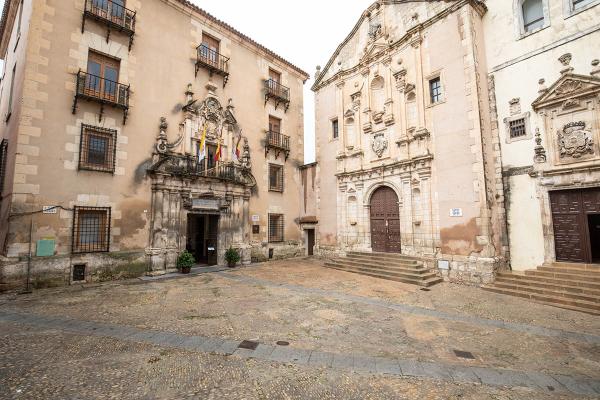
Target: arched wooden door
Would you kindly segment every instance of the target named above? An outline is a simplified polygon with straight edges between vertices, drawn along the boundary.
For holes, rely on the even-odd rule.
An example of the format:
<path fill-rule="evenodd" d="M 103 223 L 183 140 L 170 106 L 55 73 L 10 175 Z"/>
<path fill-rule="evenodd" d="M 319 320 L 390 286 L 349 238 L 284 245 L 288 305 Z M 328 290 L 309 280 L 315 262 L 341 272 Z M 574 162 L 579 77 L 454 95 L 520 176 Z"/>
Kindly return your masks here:
<path fill-rule="evenodd" d="M 370 207 L 371 237 L 372 251 L 377 252 L 401 253 L 401 240 L 398 198 L 394 190 L 389 187 L 381 187 L 374 192 L 371 198 Z"/>

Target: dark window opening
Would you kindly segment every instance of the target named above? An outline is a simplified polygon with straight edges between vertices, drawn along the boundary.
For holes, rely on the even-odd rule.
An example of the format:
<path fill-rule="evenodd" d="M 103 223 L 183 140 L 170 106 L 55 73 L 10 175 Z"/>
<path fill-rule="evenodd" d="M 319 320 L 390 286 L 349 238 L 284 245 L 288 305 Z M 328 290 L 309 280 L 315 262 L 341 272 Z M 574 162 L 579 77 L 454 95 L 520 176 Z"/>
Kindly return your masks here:
<path fill-rule="evenodd" d="M 108 252 L 110 243 L 110 217 L 111 209 L 106 207 L 85 207 L 75 206 L 74 211 L 73 238 L 72 253 Z"/>
<path fill-rule="evenodd" d="M 332 119 L 332 135 L 333 139 L 337 139 L 339 136 L 339 124 L 338 119 L 334 119 L 333 121 Z"/>
<path fill-rule="evenodd" d="M 520 118 L 509 122 L 510 136 L 510 138 L 516 138 L 524 136 L 526 136 L 526 129 L 525 120 L 524 118 Z"/>
<path fill-rule="evenodd" d="M 260 225 L 253 225 L 252 228 L 252 233 L 255 234 L 259 234 L 260 232 Z"/>
<path fill-rule="evenodd" d="M 72 280 L 75 281 L 85 281 L 85 276 L 86 264 L 75 264 L 73 267 L 73 275 Z"/>
<path fill-rule="evenodd" d="M 8 142 L 5 138 L 0 143 L 0 200 L 3 199 L 1 195 L 4 187 L 4 184 L 6 173 L 7 154 Z"/>
<path fill-rule="evenodd" d="M 283 214 L 269 214 L 269 242 L 284 242 L 284 218 Z"/>
<path fill-rule="evenodd" d="M 588 223 L 590 238 L 590 242 L 592 253 L 592 263 L 600 263 L 600 214 L 588 214 Z"/>
<path fill-rule="evenodd" d="M 92 170 L 106 172 L 114 172 L 115 166 L 116 144 L 116 138 L 117 132 L 114 130 L 86 125 L 82 125 L 82 132 L 80 144 L 80 150 L 79 169 L 86 170 Z"/>
<path fill-rule="evenodd" d="M 274 164 L 269 164 L 269 191 L 283 192 L 284 188 L 284 170 L 282 165 Z"/>
<path fill-rule="evenodd" d="M 441 82 L 440 77 L 438 77 L 433 79 L 429 81 L 430 89 L 430 100 L 432 104 L 439 103 L 442 99 L 442 93 Z"/>

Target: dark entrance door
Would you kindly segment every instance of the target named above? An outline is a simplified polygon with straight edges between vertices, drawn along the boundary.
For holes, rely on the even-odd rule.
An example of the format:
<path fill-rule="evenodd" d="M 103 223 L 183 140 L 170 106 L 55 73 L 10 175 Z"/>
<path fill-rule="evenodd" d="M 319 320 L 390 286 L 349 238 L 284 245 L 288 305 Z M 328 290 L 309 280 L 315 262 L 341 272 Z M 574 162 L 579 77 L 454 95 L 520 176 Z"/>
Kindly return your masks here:
<path fill-rule="evenodd" d="M 588 226 L 590 234 L 591 254 L 593 263 L 600 263 L 600 214 L 589 214 L 588 217 Z"/>
<path fill-rule="evenodd" d="M 371 198 L 370 207 L 371 235 L 372 251 L 379 252 L 400 253 L 401 249 L 400 238 L 401 238 L 400 229 L 398 198 L 394 190 L 388 187 L 381 187 L 374 192 Z"/>
<path fill-rule="evenodd" d="M 600 188 L 595 189 L 573 190 L 550 192 L 550 199 L 554 230 L 556 257 L 557 261 L 590 263 L 598 257 L 598 249 L 597 222 L 595 215 L 600 214 Z"/>
<path fill-rule="evenodd" d="M 193 254 L 197 262 L 201 264 L 214 265 L 218 264 L 217 251 L 218 223 L 218 215 L 202 214 L 188 214 L 187 231 L 187 238 L 186 249 Z"/>
<path fill-rule="evenodd" d="M 307 239 L 308 255 L 310 256 L 314 255 L 315 235 L 315 230 L 313 229 L 310 229 L 306 230 L 307 234 Z"/>

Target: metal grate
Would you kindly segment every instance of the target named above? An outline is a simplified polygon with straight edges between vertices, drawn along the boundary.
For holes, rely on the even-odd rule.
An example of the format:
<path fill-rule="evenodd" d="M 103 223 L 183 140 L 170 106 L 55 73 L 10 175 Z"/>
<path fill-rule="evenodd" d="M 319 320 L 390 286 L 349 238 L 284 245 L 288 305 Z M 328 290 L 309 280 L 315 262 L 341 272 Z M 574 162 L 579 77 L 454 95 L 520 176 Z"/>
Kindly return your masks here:
<path fill-rule="evenodd" d="M 0 143 L 0 198 L 1 200 L 1 196 L 4 185 L 4 183 L 6 172 L 7 155 L 8 141 L 4 138 Z"/>
<path fill-rule="evenodd" d="M 474 360 L 475 358 L 473 354 L 471 352 L 458 350 L 453 350 L 453 351 L 457 357 L 466 359 L 470 359 Z"/>
<path fill-rule="evenodd" d="M 79 170 L 90 170 L 114 173 L 115 168 L 116 142 L 117 131 L 109 129 L 91 126 L 83 124 L 82 128 L 80 144 Z"/>
<path fill-rule="evenodd" d="M 269 220 L 269 242 L 284 242 L 284 214 L 269 214 L 268 218 Z"/>
<path fill-rule="evenodd" d="M 439 77 L 430 80 L 430 93 L 431 103 L 437 103 L 441 101 L 442 92 L 441 85 L 441 81 Z"/>
<path fill-rule="evenodd" d="M 72 253 L 108 252 L 110 245 L 110 219 L 111 211 L 110 207 L 86 207 L 74 206 L 73 237 Z"/>
<path fill-rule="evenodd" d="M 255 350 L 258 347 L 259 343 L 255 341 L 243 340 L 238 346 L 238 348 L 251 350 Z"/>
<path fill-rule="evenodd" d="M 516 138 L 521 137 L 526 135 L 526 131 L 525 120 L 524 118 L 520 118 L 509 122 L 510 136 L 510 138 Z"/>
<path fill-rule="evenodd" d="M 85 273 L 86 265 L 84 264 L 75 264 L 73 267 L 73 281 L 84 281 L 85 279 Z"/>
<path fill-rule="evenodd" d="M 84 9 L 86 14 L 117 28 L 132 33 L 135 29 L 136 12 L 124 7 L 125 2 L 122 0 L 86 0 Z"/>
<path fill-rule="evenodd" d="M 282 165 L 274 164 L 269 164 L 269 191 L 282 192 L 284 191 L 284 170 Z"/>

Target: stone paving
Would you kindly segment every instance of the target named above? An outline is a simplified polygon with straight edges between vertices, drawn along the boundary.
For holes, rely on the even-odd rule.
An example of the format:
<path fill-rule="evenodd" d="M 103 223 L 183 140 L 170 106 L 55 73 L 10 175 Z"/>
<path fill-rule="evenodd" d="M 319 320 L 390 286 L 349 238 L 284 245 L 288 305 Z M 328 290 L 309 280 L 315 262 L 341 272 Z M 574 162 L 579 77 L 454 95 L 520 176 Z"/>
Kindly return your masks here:
<path fill-rule="evenodd" d="M 578 321 L 567 330 L 561 321 L 552 324 L 555 308 L 533 305 L 543 326 L 502 315 L 500 319 L 491 319 L 483 313 L 431 308 L 435 301 L 409 304 L 403 298 L 428 295 L 435 300 L 439 288 L 416 296 L 417 288 L 399 285 L 395 288 L 379 280 L 321 268 L 317 261 L 297 260 L 170 280 L 103 285 L 84 289 L 48 290 L 25 296 L 0 296 L 0 398 L 44 398 L 44 393 L 53 393 L 53 398 L 166 398 L 189 396 L 195 398 L 309 398 L 546 399 L 600 398 L 600 339 L 597 321 L 581 314 L 562 310 L 564 319 Z M 475 288 L 464 288 L 462 296 L 468 298 L 490 295 Z M 474 360 L 456 358 L 455 349 L 473 352 Z M 520 299 L 507 298 L 503 307 L 509 310 L 529 303 L 513 303 Z M 239 348 L 243 339 L 259 342 L 255 350 Z M 311 279 L 294 278 L 293 271 L 310 274 Z M 369 288 L 385 289 L 385 295 L 368 293 Z M 324 287 L 334 279 L 339 283 L 336 289 Z M 289 346 L 276 346 L 277 339 L 291 342 Z M 459 301 L 450 295 L 448 304 Z"/>

